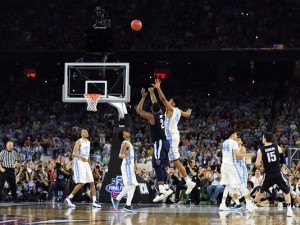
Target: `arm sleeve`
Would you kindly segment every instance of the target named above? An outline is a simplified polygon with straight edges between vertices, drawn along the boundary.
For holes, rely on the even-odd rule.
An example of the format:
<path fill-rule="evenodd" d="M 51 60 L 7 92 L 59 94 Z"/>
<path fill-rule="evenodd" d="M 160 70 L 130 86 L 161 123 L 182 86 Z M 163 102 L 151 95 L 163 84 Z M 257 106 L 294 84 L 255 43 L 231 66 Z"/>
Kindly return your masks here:
<path fill-rule="evenodd" d="M 282 154 L 279 154 L 280 162 L 281 164 L 285 164 L 285 157 L 284 153 L 280 153 Z"/>

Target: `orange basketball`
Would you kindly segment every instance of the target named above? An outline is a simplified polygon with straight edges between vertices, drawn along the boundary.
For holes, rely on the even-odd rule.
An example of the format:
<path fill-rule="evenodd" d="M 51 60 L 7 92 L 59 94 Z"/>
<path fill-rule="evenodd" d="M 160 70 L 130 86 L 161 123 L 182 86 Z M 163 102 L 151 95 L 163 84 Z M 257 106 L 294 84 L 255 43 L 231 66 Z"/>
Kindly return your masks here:
<path fill-rule="evenodd" d="M 142 22 L 139 20 L 136 19 L 131 22 L 131 26 L 132 30 L 137 31 L 141 30 L 142 26 Z"/>

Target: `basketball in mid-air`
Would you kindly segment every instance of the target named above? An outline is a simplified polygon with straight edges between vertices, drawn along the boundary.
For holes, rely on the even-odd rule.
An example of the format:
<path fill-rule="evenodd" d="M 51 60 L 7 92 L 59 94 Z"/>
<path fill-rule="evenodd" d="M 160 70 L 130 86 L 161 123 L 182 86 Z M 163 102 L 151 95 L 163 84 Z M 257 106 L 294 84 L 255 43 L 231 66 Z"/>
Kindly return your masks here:
<path fill-rule="evenodd" d="M 131 22 L 131 26 L 132 30 L 137 31 L 141 30 L 142 26 L 142 22 L 140 20 L 136 19 Z"/>

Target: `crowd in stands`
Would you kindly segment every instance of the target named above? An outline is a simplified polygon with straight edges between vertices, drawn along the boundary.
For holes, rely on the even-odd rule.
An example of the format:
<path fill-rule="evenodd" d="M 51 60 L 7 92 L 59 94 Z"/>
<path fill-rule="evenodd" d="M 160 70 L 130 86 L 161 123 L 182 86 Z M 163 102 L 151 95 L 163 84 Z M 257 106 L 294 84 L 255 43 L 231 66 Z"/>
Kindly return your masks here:
<path fill-rule="evenodd" d="M 229 82 L 221 85 L 217 84 L 204 85 L 198 84 L 184 83 L 179 79 L 174 79 L 162 84 L 167 97 L 178 99 L 178 107 L 183 110 L 193 108 L 192 114 L 189 119 L 181 119 L 179 126 L 181 134 L 180 150 L 182 162 L 191 178 L 196 182 L 197 186 L 188 197 L 184 195 L 185 185 L 184 181 L 171 163 L 169 170 L 170 177 L 169 182 L 176 194 L 166 202 L 188 202 L 194 204 L 199 204 L 201 200 L 207 200 L 209 204 L 216 205 L 224 188 L 219 182 L 221 177 L 220 170 L 222 142 L 226 139 L 226 129 L 232 126 L 238 130 L 238 136 L 242 138 L 247 151 L 255 153 L 261 145 L 261 138 L 265 130 L 274 128 L 275 140 L 285 151 L 291 146 L 300 147 L 299 124 L 300 112 L 299 103 L 299 85 L 291 83 L 280 98 L 275 97 L 274 89 L 275 83 L 250 85 L 243 83 Z M 26 81 L 11 85 L 1 84 L 0 111 L 0 148 L 4 150 L 7 139 L 14 141 L 21 165 L 16 169 L 18 195 L 21 200 L 28 201 L 46 200 L 55 198 L 62 199 L 72 188 L 72 150 L 82 128 L 88 129 L 90 135 L 93 173 L 97 187 L 98 193 L 104 176 L 108 169 L 109 160 L 112 143 L 112 134 L 113 122 L 104 117 L 105 113 L 114 114 L 116 110 L 107 104 L 99 104 L 98 109 L 99 113 L 93 113 L 87 112 L 84 104 L 69 104 L 61 102 L 61 90 L 53 84 L 42 85 L 37 81 Z M 146 121 L 140 117 L 132 110 L 130 114 L 133 123 L 132 142 L 135 149 L 138 166 L 137 175 L 149 183 L 155 192 L 155 178 L 151 166 L 151 157 L 153 146 L 149 138 Z M 283 167 L 293 187 L 292 195 L 296 206 L 300 201 L 299 177 L 300 164 L 294 160 L 290 169 Z M 253 197 L 260 183 L 262 171 L 254 167 L 253 161 L 246 161 L 249 172 L 248 187 Z M 280 194 L 275 187 L 264 197 L 268 204 L 277 205 L 281 201 Z M 140 94 L 138 88 L 132 90 L 131 106 L 135 106 L 139 100 Z M 89 191 L 87 187 L 77 200 L 89 200 Z M 145 103 L 145 108 L 151 108 L 149 99 Z"/>
<path fill-rule="evenodd" d="M 274 1 L 268 0 L 253 1 L 249 2 L 228 0 L 220 2 L 215 0 L 191 0 L 174 3 L 169 0 L 160 1 L 132 0 L 123 2 L 103 0 L 100 5 L 97 0 L 79 1 L 66 0 L 62 1 L 55 0 L 44 2 L 35 1 L 3 0 L 0 9 L 0 17 L 2 22 L 0 26 L 0 50 L 85 50 L 86 44 L 87 28 L 94 26 L 96 19 L 95 7 L 99 5 L 107 11 L 114 30 L 115 49 L 120 50 L 144 49 L 161 50 L 202 49 L 243 48 L 271 48 L 275 44 L 283 44 L 288 48 L 298 48 L 300 41 L 298 33 L 300 4 L 299 0 Z M 135 19 L 140 19 L 144 25 L 140 32 L 135 32 L 130 29 L 130 22 Z"/>

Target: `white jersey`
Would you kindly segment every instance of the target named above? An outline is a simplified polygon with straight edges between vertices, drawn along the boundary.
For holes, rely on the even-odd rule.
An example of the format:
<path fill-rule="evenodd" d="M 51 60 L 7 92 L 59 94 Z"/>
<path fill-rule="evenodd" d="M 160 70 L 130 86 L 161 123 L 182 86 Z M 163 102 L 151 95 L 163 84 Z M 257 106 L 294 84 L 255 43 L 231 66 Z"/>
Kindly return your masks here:
<path fill-rule="evenodd" d="M 240 170 L 240 168 L 237 162 L 237 160 L 234 154 L 234 150 L 238 150 L 238 144 L 235 140 L 231 139 L 228 139 L 223 142 L 222 151 L 222 161 L 221 170 L 222 178 L 220 182 L 221 185 L 231 185 L 231 187 L 236 188 L 240 187 L 240 185 L 244 184 L 244 179 L 243 175 Z"/>
<path fill-rule="evenodd" d="M 134 150 L 133 145 L 129 142 L 124 140 L 122 143 L 122 146 L 124 143 L 128 143 L 129 144 L 128 155 L 127 157 L 123 159 L 121 166 L 122 177 L 124 185 L 125 186 L 133 185 L 136 186 L 138 185 L 138 181 L 137 183 L 134 167 Z"/>
<path fill-rule="evenodd" d="M 177 136 L 175 135 L 179 136 L 179 131 L 177 126 L 181 116 L 181 110 L 176 107 L 177 108 L 173 108 L 173 113 L 171 118 L 168 118 L 166 114 L 165 117 L 165 123 L 164 121 L 166 133 L 168 141 L 169 140 L 173 138 L 171 137 Z"/>
<path fill-rule="evenodd" d="M 233 151 L 238 149 L 238 144 L 235 140 L 231 139 L 228 139 L 223 142 L 222 151 L 222 163 L 225 164 L 236 165 L 237 161 Z"/>
<path fill-rule="evenodd" d="M 89 158 L 90 150 L 90 141 L 86 139 L 87 140 L 85 140 L 81 138 L 79 140 L 81 144 L 80 145 L 78 152 L 78 155 L 83 157 L 87 159 Z"/>
<path fill-rule="evenodd" d="M 75 183 L 90 183 L 94 182 L 94 177 L 93 179 L 92 171 L 88 162 L 85 162 L 76 157 L 74 160 L 73 168 L 74 174 L 74 179 Z M 90 149 L 90 141 L 86 139 L 80 138 L 79 140 L 80 142 L 80 146 L 78 150 L 78 155 L 87 159 L 88 160 L 89 159 Z"/>
<path fill-rule="evenodd" d="M 135 166 L 134 165 L 134 150 L 133 145 L 129 142 L 125 140 L 122 142 L 122 146 L 124 143 L 128 143 L 129 145 L 129 149 L 127 150 L 128 154 L 128 157 L 124 158 L 122 162 L 122 164 L 131 165 Z"/>
<path fill-rule="evenodd" d="M 245 157 L 241 158 L 243 159 L 238 160 L 238 165 L 240 172 L 241 177 L 242 175 L 242 184 L 246 185 L 247 188 L 248 172 L 248 170 L 247 169 Z M 238 151 L 241 152 L 242 147 L 240 147 L 239 146 Z"/>
<path fill-rule="evenodd" d="M 246 161 L 244 156 L 242 159 L 238 160 L 238 164 L 240 167 L 241 168 L 246 167 Z M 242 147 L 239 147 L 238 150 L 238 152 L 241 152 Z"/>

